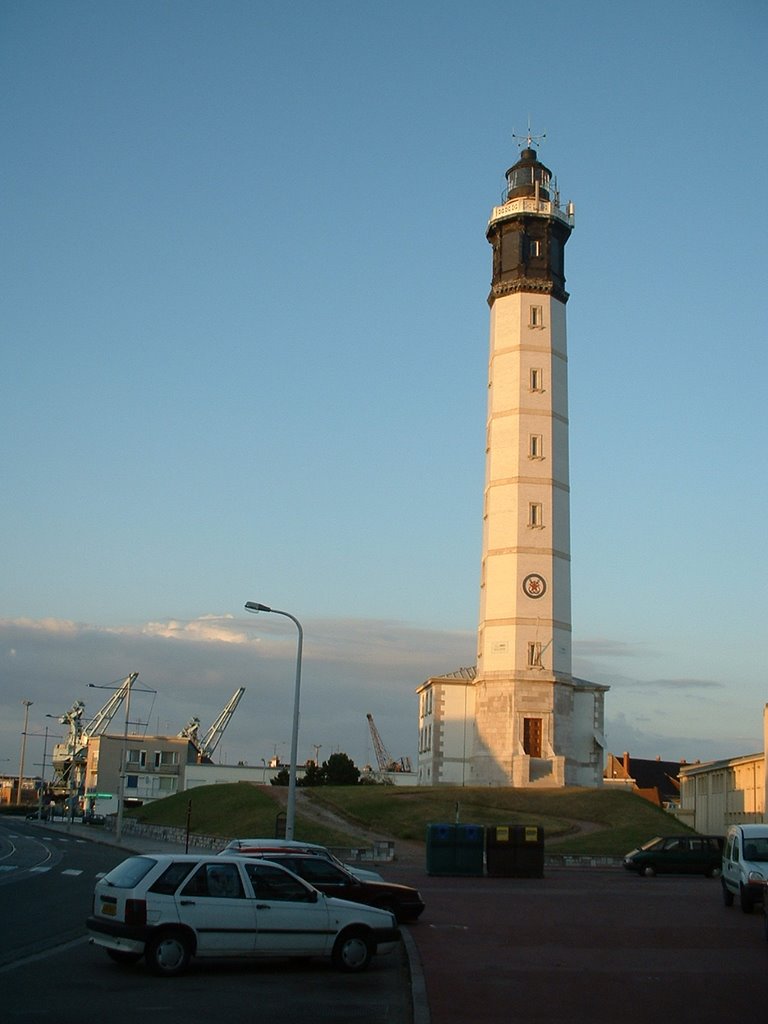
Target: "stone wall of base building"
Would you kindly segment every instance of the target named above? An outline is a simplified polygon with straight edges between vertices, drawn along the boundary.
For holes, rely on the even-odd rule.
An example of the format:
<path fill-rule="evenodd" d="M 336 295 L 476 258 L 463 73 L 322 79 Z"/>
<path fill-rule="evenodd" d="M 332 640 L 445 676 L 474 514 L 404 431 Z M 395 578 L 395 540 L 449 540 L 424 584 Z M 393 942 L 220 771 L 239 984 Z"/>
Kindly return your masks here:
<path fill-rule="evenodd" d="M 201 834 L 190 832 L 188 838 L 186 829 L 181 827 L 164 826 L 148 824 L 135 821 L 130 818 L 124 818 L 122 824 L 122 833 L 151 841 L 184 845 L 188 844 L 190 851 L 203 850 L 210 850 L 218 852 L 225 847 L 230 840 L 226 837 Z M 105 821 L 105 828 L 111 831 L 115 831 L 116 815 L 108 815 Z"/>

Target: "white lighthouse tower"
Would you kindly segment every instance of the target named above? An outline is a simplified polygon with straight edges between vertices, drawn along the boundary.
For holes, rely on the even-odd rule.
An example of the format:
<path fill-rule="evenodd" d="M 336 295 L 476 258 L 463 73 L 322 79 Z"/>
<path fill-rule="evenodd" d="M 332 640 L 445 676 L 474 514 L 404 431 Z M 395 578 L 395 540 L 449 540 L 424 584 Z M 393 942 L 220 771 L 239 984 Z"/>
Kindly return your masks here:
<path fill-rule="evenodd" d="M 529 134 L 519 159 L 507 172 L 503 202 L 492 210 L 486 233 L 493 250 L 490 308 L 490 342 L 480 605 L 476 669 L 433 678 L 420 688 L 421 707 L 430 717 L 420 723 L 420 782 L 532 786 L 599 785 L 602 778 L 604 686 L 573 678 L 571 660 L 571 579 L 568 392 L 564 250 L 573 228 L 573 205 L 562 208 L 549 170 L 539 160 Z"/>

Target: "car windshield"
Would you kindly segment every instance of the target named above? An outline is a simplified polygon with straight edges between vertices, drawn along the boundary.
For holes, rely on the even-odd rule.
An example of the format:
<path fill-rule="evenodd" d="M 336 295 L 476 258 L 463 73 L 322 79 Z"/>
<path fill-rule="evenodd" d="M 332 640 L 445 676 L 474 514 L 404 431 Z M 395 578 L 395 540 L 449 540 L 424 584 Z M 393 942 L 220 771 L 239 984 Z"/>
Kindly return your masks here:
<path fill-rule="evenodd" d="M 657 836 L 647 842 L 640 847 L 641 850 L 651 850 L 662 847 L 664 843 L 664 838 Z"/>
<path fill-rule="evenodd" d="M 768 838 L 759 837 L 753 838 L 745 837 L 743 851 L 745 860 L 749 861 L 768 862 Z"/>
<path fill-rule="evenodd" d="M 140 856 L 130 858 L 124 861 L 105 875 L 103 881 L 114 887 L 126 889 L 134 888 L 158 862 L 154 859 Z"/>

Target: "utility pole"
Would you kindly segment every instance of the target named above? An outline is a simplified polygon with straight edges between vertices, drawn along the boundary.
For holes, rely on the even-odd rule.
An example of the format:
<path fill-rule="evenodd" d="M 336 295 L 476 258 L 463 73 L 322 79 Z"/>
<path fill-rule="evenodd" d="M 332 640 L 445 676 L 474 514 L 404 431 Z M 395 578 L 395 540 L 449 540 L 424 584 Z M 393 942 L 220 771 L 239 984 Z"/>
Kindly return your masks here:
<path fill-rule="evenodd" d="M 22 793 L 27 732 L 29 711 L 29 707 L 33 705 L 33 701 L 25 699 L 20 702 L 25 706 L 24 725 L 22 736 L 17 796 L 17 804 L 20 806 L 22 802 Z"/>

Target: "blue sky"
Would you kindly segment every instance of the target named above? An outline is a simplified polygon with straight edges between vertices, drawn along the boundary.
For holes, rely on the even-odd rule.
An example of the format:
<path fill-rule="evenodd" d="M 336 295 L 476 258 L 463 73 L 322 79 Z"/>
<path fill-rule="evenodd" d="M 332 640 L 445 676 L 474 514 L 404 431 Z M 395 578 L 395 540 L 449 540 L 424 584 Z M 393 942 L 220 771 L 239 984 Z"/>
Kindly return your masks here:
<path fill-rule="evenodd" d="M 701 759 L 760 750 L 766 650 L 766 264 L 765 6 L 758 2 L 552 2 L 539 11 L 517 2 L 141 2 L 5 2 L 0 10 L 3 159 L 0 453 L 0 757 L 17 771 L 24 698 L 31 699 L 30 732 L 82 697 L 89 682 L 105 685 L 135 670 L 158 695 L 146 718 L 176 731 L 195 713 L 208 725 L 238 685 L 248 690 L 221 747 L 226 759 L 256 762 L 289 740 L 294 632 L 286 619 L 246 616 L 246 599 L 289 610 L 302 620 L 306 637 L 301 757 L 344 749 L 360 763 L 373 757 L 365 717 L 371 711 L 392 754 L 416 755 L 416 688 L 427 676 L 472 663 L 478 604 L 490 264 L 485 226 L 530 115 L 534 131 L 547 133 L 539 152 L 577 211 L 568 251 L 574 671 L 612 686 L 606 702 L 608 749 L 649 757 Z"/>

